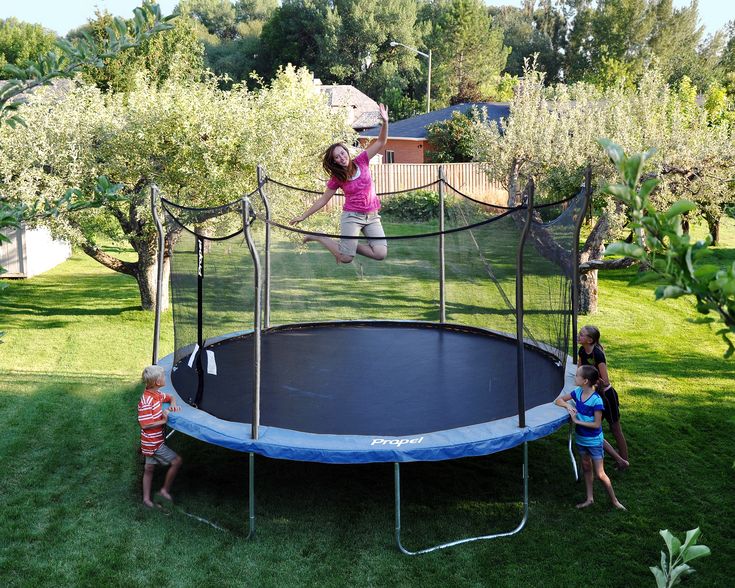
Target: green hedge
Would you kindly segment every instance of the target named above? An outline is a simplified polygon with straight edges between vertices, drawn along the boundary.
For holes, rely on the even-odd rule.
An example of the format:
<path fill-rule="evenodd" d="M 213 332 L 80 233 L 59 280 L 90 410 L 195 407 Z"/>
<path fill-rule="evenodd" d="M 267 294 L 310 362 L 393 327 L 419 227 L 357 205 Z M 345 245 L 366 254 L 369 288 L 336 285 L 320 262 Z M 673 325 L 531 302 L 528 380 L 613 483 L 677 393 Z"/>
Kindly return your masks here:
<path fill-rule="evenodd" d="M 425 222 L 437 219 L 439 215 L 439 195 L 434 192 L 426 190 L 418 190 L 388 197 L 383 199 L 381 205 L 381 215 L 392 220 L 410 222 Z"/>

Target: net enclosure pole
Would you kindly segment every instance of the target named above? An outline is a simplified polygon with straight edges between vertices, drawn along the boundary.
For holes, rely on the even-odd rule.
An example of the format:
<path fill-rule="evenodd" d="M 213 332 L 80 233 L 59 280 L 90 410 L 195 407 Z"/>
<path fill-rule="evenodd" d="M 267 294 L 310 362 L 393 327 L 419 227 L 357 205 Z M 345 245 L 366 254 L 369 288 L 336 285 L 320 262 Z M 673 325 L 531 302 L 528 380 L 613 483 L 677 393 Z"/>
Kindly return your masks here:
<path fill-rule="evenodd" d="M 581 228 L 583 222 L 590 202 L 592 189 L 591 185 L 592 177 L 591 165 L 588 165 L 585 171 L 584 190 L 583 203 L 580 209 L 579 218 L 575 220 L 573 237 L 572 290 L 572 323 L 571 350 L 575 349 L 576 334 L 578 333 L 578 321 L 580 290 L 580 274 L 579 270 L 580 260 L 579 243 Z"/>
<path fill-rule="evenodd" d="M 157 364 L 158 360 L 160 333 L 161 307 L 163 284 L 163 272 L 164 254 L 165 236 L 160 218 L 158 215 L 157 206 L 159 198 L 159 191 L 157 185 L 151 184 L 151 206 L 152 214 L 158 237 L 157 273 L 156 286 L 155 312 L 154 327 L 154 336 L 152 356 L 152 364 Z"/>
<path fill-rule="evenodd" d="M 204 345 L 203 328 L 203 313 L 204 273 L 205 269 L 204 256 L 205 247 L 203 237 L 196 235 L 196 242 L 197 268 L 197 344 L 196 367 L 198 379 L 197 390 L 193 405 L 198 406 L 203 396 L 204 388 L 203 349 Z"/>
<path fill-rule="evenodd" d="M 516 326 L 517 348 L 517 382 L 519 427 L 525 427 L 525 383 L 524 379 L 525 369 L 524 346 L 524 292 L 523 288 L 524 278 L 524 270 L 523 259 L 525 244 L 532 220 L 535 185 L 532 177 L 524 190 L 526 215 L 517 250 L 516 269 Z"/>
<path fill-rule="evenodd" d="M 439 166 L 439 228 L 440 232 L 439 239 L 439 251 L 440 273 L 439 279 L 440 283 L 440 295 L 439 299 L 440 311 L 440 323 L 446 323 L 446 303 L 445 288 L 446 284 L 445 261 L 445 237 L 444 233 L 445 227 L 445 175 L 444 166 Z"/>
<path fill-rule="evenodd" d="M 262 294 L 262 287 L 261 280 L 262 270 L 259 256 L 252 237 L 251 224 L 253 217 L 251 205 L 249 198 L 242 198 L 243 229 L 244 236 L 254 264 L 254 288 L 255 292 L 254 315 L 253 346 L 253 390 L 251 439 L 257 440 L 259 432 L 260 408 L 261 364 Z"/>
<path fill-rule="evenodd" d="M 264 298 L 263 303 L 264 307 L 263 326 L 267 330 L 270 326 L 271 294 L 271 250 L 271 224 L 270 226 L 271 214 L 270 205 L 265 188 L 267 181 L 267 176 L 264 168 L 260 163 L 257 167 L 257 172 L 258 192 L 263 203 L 264 207 L 266 220 L 265 227 L 265 246 L 263 274 L 264 290 Z"/>

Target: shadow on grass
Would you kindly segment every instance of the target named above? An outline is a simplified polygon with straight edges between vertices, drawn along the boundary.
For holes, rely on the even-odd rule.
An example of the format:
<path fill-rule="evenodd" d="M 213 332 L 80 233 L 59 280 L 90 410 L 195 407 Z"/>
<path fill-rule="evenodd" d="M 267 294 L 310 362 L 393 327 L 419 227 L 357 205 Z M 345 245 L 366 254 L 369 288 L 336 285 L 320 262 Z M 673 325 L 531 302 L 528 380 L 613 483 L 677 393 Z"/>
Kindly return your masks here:
<path fill-rule="evenodd" d="M 665 353 L 652 352 L 650 348 L 640 344 L 628 344 L 625 349 L 626 354 L 630 359 L 626 363 L 629 369 L 634 366 L 635 371 L 647 375 L 660 375 L 665 378 L 688 380 L 694 378 L 714 378 L 722 381 L 723 387 L 735 380 L 735 362 L 705 353 L 696 352 L 696 346 L 692 344 L 692 350 L 685 352 L 669 350 Z M 697 397 L 696 393 L 691 397 Z"/>
<path fill-rule="evenodd" d="M 28 326 L 29 321 L 43 322 L 44 326 L 48 325 L 46 319 L 53 317 L 114 316 L 133 311 L 140 311 L 139 297 L 136 283 L 129 276 L 107 273 L 91 275 L 86 274 L 76 275 L 72 273 L 52 276 L 42 276 L 23 283 L 18 283 L 4 293 L 2 303 L 5 326 L 12 327 Z M 72 321 L 58 320 L 54 326 L 60 327 Z"/>

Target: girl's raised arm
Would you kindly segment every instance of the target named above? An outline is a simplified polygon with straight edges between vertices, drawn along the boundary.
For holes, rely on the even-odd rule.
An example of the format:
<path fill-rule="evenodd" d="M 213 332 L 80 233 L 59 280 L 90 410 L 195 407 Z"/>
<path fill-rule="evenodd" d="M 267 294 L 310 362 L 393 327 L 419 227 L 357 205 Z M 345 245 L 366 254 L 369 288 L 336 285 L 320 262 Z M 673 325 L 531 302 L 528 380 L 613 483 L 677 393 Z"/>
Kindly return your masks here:
<path fill-rule="evenodd" d="M 369 145 L 366 149 L 369 159 L 376 155 L 384 146 L 386 144 L 388 133 L 388 110 L 386 106 L 380 103 L 379 108 L 380 114 L 382 121 L 380 132 L 378 138 Z"/>

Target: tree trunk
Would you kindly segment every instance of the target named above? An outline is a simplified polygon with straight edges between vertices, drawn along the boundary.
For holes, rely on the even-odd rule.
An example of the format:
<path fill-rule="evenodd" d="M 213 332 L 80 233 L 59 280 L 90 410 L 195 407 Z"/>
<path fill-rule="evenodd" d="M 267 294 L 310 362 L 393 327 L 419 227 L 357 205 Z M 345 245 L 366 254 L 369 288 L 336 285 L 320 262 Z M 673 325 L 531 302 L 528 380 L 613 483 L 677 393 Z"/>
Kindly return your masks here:
<path fill-rule="evenodd" d="M 520 165 L 518 159 L 513 159 L 508 179 L 508 199 L 507 206 L 512 207 L 517 206 L 520 199 L 517 194 L 518 188 L 517 189 L 518 183 Z"/>
<path fill-rule="evenodd" d="M 128 262 L 122 261 L 106 253 L 95 246 L 85 243 L 81 245 L 82 250 L 88 255 L 106 267 L 120 273 L 132 276 L 138 284 L 142 310 L 155 310 L 157 278 L 157 240 L 140 240 L 133 241 L 134 248 L 138 255 L 138 262 Z M 168 295 L 169 291 L 168 287 L 170 268 L 170 258 L 167 252 L 164 256 L 164 264 L 162 302 L 162 311 L 166 310 L 169 305 Z"/>
<path fill-rule="evenodd" d="M 148 310 L 155 311 L 155 307 L 157 287 L 157 251 L 152 251 L 150 256 L 140 256 L 134 276 L 138 284 L 140 295 L 142 310 Z M 170 259 L 168 256 L 164 256 L 164 261 L 163 276 L 161 298 L 161 311 L 165 311 L 169 305 L 169 287 Z"/>
<path fill-rule="evenodd" d="M 583 248 L 580 254 L 580 263 L 584 264 L 591 261 L 601 260 L 604 252 L 603 241 L 609 229 L 609 223 L 606 215 L 602 214 L 587 239 Z M 580 273 L 579 314 L 593 314 L 597 312 L 598 306 L 598 273 L 596 269 Z"/>
<path fill-rule="evenodd" d="M 708 225 L 708 231 L 712 238 L 712 245 L 718 245 L 720 240 L 720 217 L 715 217 L 714 215 L 706 214 L 705 219 Z"/>

